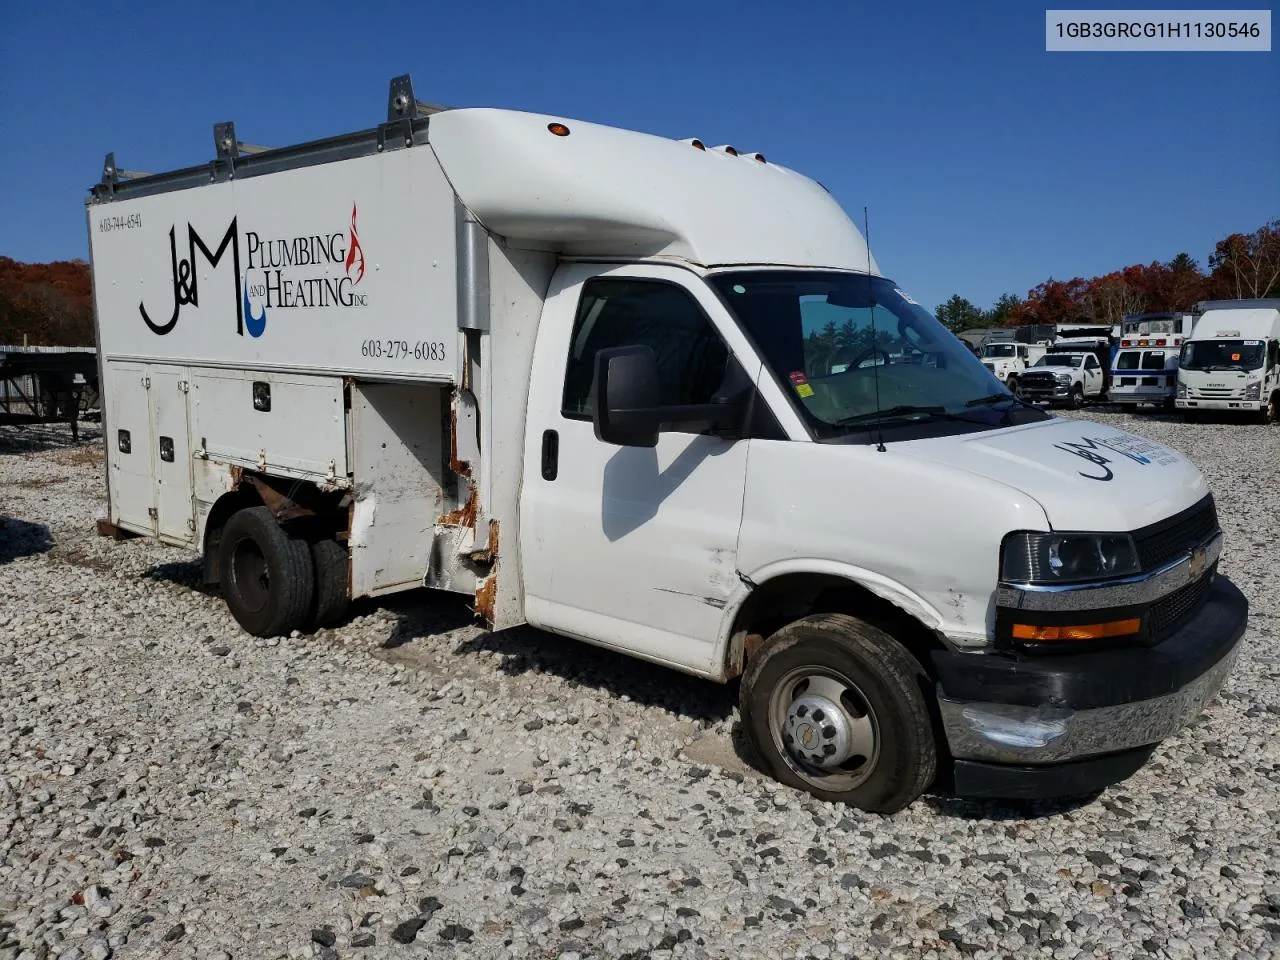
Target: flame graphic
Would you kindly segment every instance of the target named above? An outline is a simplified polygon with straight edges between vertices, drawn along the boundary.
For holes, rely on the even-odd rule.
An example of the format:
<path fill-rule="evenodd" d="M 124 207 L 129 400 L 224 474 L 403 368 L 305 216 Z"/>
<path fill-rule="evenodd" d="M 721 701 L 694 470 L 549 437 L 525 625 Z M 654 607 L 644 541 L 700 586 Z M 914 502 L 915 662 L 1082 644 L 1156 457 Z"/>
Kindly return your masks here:
<path fill-rule="evenodd" d="M 357 285 L 363 278 L 365 271 L 365 259 L 356 229 L 357 209 L 356 204 L 353 203 L 351 218 L 351 227 L 347 254 L 345 264 L 347 275 L 351 275 L 352 267 L 358 263 L 358 272 L 352 282 Z"/>

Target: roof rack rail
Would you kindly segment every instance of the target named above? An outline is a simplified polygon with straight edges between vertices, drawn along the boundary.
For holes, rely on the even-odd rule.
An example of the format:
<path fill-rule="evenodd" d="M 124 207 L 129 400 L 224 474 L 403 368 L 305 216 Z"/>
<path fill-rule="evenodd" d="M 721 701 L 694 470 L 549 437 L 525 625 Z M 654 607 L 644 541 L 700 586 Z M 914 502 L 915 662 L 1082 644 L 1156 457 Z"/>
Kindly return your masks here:
<path fill-rule="evenodd" d="M 432 104 L 417 100 L 413 90 L 411 75 L 405 74 L 391 79 L 388 101 L 387 123 L 407 118 L 424 117 L 448 110 L 448 106 Z"/>
<path fill-rule="evenodd" d="M 213 126 L 215 157 L 205 165 L 161 174 L 118 169 L 113 152 L 106 155 L 100 181 L 90 191 L 95 200 L 111 200 L 122 186 L 136 196 L 208 182 L 216 182 L 292 166 L 323 162 L 425 142 L 426 119 L 451 107 L 419 101 L 414 94 L 411 76 L 406 74 L 392 78 L 389 86 L 387 120 L 370 129 L 315 142 L 280 148 L 247 143 L 238 139 L 233 121 L 217 122 Z"/>

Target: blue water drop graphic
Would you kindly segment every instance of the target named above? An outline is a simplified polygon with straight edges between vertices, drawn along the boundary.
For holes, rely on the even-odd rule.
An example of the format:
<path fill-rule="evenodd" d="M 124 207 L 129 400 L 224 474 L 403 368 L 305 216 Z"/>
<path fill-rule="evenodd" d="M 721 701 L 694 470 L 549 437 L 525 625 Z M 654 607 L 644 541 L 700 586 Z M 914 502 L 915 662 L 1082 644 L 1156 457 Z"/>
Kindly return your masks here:
<path fill-rule="evenodd" d="M 246 282 L 242 283 L 243 295 L 243 308 L 245 327 L 252 338 L 259 338 L 265 330 L 267 314 L 265 303 L 259 316 L 254 316 L 248 294 L 246 277 Z"/>

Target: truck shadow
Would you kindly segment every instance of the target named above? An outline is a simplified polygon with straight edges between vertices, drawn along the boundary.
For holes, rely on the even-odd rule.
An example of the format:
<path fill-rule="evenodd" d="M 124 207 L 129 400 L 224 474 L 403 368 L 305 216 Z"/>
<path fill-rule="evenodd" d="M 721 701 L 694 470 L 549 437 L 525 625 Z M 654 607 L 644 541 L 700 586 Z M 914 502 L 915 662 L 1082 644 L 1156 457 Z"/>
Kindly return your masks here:
<path fill-rule="evenodd" d="M 0 455 L 37 453 L 50 450 L 71 449 L 88 445 L 102 444 L 102 430 L 100 425 L 81 421 L 78 431 L 78 439 L 73 439 L 70 427 L 64 423 L 52 423 L 0 426 Z"/>
<path fill-rule="evenodd" d="M 643 706 L 660 708 L 683 719 L 716 722 L 731 716 L 737 701 L 728 687 L 684 674 L 599 647 L 525 627 L 493 633 L 484 633 L 462 643 L 457 650 L 463 653 L 486 651 L 501 655 L 500 671 L 509 676 L 518 676 L 530 673 L 552 675 L 578 686 L 588 687 L 615 698 L 626 698 Z"/>
<path fill-rule="evenodd" d="M 483 632 L 462 641 L 455 649 L 456 655 L 467 656 L 481 653 L 496 654 L 499 658 L 498 670 L 511 677 L 533 674 L 555 676 L 577 686 L 591 689 L 613 698 L 626 698 L 642 706 L 660 708 L 682 719 L 715 722 L 731 717 L 736 708 L 736 684 L 722 685 L 683 674 L 599 647 L 526 627 L 518 627 L 496 632 Z"/>
<path fill-rule="evenodd" d="M 150 567 L 143 576 L 151 580 L 164 581 L 183 586 L 209 597 L 220 596 L 217 587 L 205 583 L 203 579 L 203 560 L 192 560 L 157 564 Z"/>
<path fill-rule="evenodd" d="M 959 820 L 1000 822 L 1038 820 L 1068 814 L 1092 805 L 1106 792 L 1101 790 L 1084 795 L 1047 800 L 982 800 L 957 797 L 946 789 L 936 788 L 938 792 L 931 792 L 919 801 L 939 816 Z"/>
<path fill-rule="evenodd" d="M 18 559 L 48 552 L 54 546 L 50 529 L 47 525 L 35 523 L 0 515 L 0 566 Z"/>
<path fill-rule="evenodd" d="M 722 685 L 684 674 L 613 651 L 525 626 L 494 632 L 478 630 L 449 646 L 443 658 L 485 662 L 497 655 L 497 672 L 510 677 L 541 675 L 556 677 L 587 691 L 668 712 L 674 719 L 717 724 L 732 718 L 731 728 L 703 732 L 680 753 L 691 765 L 715 767 L 750 777 L 768 779 L 737 717 L 738 681 Z M 1103 792 L 1056 800 L 999 801 L 956 798 L 945 776 L 919 801 L 940 817 L 957 820 L 1009 822 L 1033 820 L 1064 815 L 1094 803 Z M 382 648 L 395 649 L 434 637 L 475 626 L 473 610 L 463 598 L 442 594 L 427 605 L 407 595 L 370 602 L 397 615 L 398 624 Z M 457 672 L 445 662 L 446 674 Z M 655 726 L 664 721 L 655 716 Z"/>

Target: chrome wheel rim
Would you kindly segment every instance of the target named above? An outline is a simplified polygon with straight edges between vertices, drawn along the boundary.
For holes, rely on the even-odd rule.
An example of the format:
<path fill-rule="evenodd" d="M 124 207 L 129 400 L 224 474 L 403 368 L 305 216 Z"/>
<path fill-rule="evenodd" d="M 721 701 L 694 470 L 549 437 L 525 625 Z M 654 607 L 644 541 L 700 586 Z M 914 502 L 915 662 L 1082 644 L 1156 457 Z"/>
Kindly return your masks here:
<path fill-rule="evenodd" d="M 812 786 L 825 791 L 849 791 L 865 782 L 875 768 L 879 757 L 880 741 L 878 721 L 865 694 L 851 679 L 831 669 L 809 666 L 792 670 L 775 686 L 770 703 L 770 729 L 776 747 L 794 773 Z"/>

